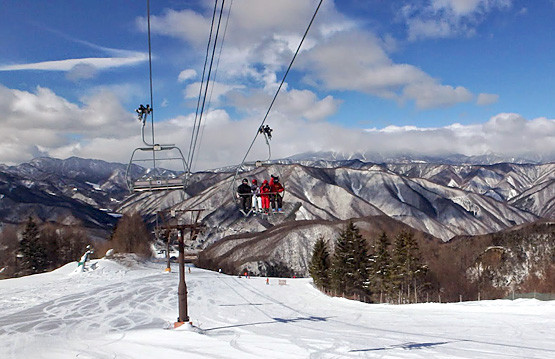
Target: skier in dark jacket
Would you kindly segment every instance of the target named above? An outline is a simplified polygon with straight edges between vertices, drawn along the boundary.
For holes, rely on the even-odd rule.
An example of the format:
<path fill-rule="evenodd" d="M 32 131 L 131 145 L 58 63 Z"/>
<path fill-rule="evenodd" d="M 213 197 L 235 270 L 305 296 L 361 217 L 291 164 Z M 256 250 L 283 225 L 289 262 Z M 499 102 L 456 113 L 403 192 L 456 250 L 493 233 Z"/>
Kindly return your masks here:
<path fill-rule="evenodd" d="M 251 187 L 249 184 L 247 179 L 243 179 L 242 184 L 238 186 L 237 192 L 240 199 L 241 206 L 241 210 L 246 214 L 250 211 L 251 207 Z"/>

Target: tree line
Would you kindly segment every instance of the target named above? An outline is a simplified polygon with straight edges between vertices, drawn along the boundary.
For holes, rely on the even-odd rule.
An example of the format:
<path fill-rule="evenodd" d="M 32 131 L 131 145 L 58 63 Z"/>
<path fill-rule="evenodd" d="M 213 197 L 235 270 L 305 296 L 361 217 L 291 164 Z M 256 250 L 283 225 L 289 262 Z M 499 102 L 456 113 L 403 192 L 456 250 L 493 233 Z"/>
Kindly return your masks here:
<path fill-rule="evenodd" d="M 135 253 L 142 257 L 148 257 L 152 254 L 150 246 L 152 238 L 141 216 L 137 213 L 129 213 L 122 216 L 108 238 L 97 242 L 91 240 L 87 231 L 82 225 L 63 225 L 59 223 L 42 223 L 31 217 L 24 223 L 19 226 L 11 225 L 5 225 L 0 234 L 0 277 L 17 277 L 49 271 L 71 262 L 79 260 L 86 250 L 88 245 L 92 245 L 97 257 L 102 255 L 110 248 L 120 253 Z"/>
<path fill-rule="evenodd" d="M 317 240 L 314 246 L 309 268 L 309 272 L 316 286 L 321 290 L 331 295 L 342 296 L 368 302 L 408 303 L 417 301 L 429 286 L 426 280 L 428 269 L 422 260 L 417 242 L 412 232 L 404 231 L 395 236 L 392 243 L 385 231 L 369 245 L 355 224 L 350 221 L 335 240 L 333 254 L 328 242 L 322 237 Z"/>
<path fill-rule="evenodd" d="M 39 222 L 30 216 L 27 221 L 18 228 L 14 226 L 3 227 L 0 242 L 3 247 L 0 256 L 0 267 L 4 268 L 3 275 L 7 277 L 22 276 L 39 273 L 52 270 L 77 259 L 84 253 L 89 242 L 86 232 L 82 226 L 78 225 L 68 226 L 55 223 L 46 223 L 39 226 Z"/>

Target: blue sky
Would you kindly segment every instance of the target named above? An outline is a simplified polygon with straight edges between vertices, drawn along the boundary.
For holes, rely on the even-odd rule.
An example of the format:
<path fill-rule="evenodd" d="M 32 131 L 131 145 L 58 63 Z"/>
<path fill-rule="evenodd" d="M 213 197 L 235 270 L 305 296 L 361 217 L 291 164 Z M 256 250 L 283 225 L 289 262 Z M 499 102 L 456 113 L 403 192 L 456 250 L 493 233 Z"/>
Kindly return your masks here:
<path fill-rule="evenodd" d="M 555 2 L 551 0 L 425 0 L 413 1 L 357 0 L 325 1 L 267 122 L 275 129 L 272 150 L 275 159 L 309 151 L 408 153 L 430 155 L 454 153 L 473 155 L 492 153 L 508 156 L 536 156 L 555 161 L 554 79 L 555 71 Z M 133 148 L 141 145 L 139 126 L 133 111 L 141 103 L 148 103 L 148 52 L 146 32 L 146 1 L 102 0 L 54 0 L 48 1 L 6 0 L 0 4 L 3 20 L 0 24 L 0 116 L 6 144 L 0 150 L 0 163 L 18 163 L 42 155 L 65 158 L 73 155 L 126 163 Z M 211 99 L 204 125 L 195 170 L 240 162 L 258 127 L 318 1 L 310 0 L 226 0 L 223 20 L 232 6 Z M 184 151 L 188 148 L 214 1 L 151 0 L 154 97 L 156 142 L 177 143 Z M 249 159 L 261 158 L 265 152 L 263 140 L 259 138 Z"/>

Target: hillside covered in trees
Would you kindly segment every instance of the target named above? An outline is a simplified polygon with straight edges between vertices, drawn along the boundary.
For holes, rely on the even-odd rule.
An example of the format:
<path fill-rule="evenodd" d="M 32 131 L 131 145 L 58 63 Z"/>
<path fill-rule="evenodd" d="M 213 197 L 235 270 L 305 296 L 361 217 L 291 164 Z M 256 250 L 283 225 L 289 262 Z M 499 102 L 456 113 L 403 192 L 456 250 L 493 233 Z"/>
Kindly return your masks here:
<path fill-rule="evenodd" d="M 555 223 L 541 222 L 521 228 L 489 235 L 460 238 L 447 243 L 439 243 L 432 241 L 417 241 L 411 232 L 404 231 L 391 238 L 385 233 L 366 241 L 352 222 L 348 222 L 333 242 L 320 237 L 315 243 L 310 264 L 310 274 L 318 288 L 331 295 L 348 297 L 365 301 L 397 303 L 413 303 L 431 300 L 442 301 L 472 300 L 502 298 L 511 294 L 532 292 L 555 293 Z"/>

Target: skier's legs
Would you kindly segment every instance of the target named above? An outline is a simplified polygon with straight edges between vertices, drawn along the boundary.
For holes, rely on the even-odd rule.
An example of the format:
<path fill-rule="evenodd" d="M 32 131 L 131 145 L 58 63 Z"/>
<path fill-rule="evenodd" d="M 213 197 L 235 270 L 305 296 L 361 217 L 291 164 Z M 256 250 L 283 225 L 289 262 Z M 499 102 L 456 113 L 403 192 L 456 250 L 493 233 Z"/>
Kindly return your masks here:
<path fill-rule="evenodd" d="M 278 194 L 276 194 L 277 206 L 278 210 L 281 210 L 282 208 L 283 201 L 282 200 L 282 194 L 281 196 L 278 192 Z"/>
<path fill-rule="evenodd" d="M 242 194 L 241 197 L 241 206 L 242 208 L 246 213 L 249 209 L 249 203 L 250 201 L 249 196 Z"/>
<path fill-rule="evenodd" d="M 259 210 L 258 203 L 256 195 L 253 195 L 252 198 L 252 205 L 253 211 L 257 211 Z"/>
<path fill-rule="evenodd" d="M 276 194 L 271 194 L 270 197 L 271 206 L 272 210 L 276 211 Z"/>

